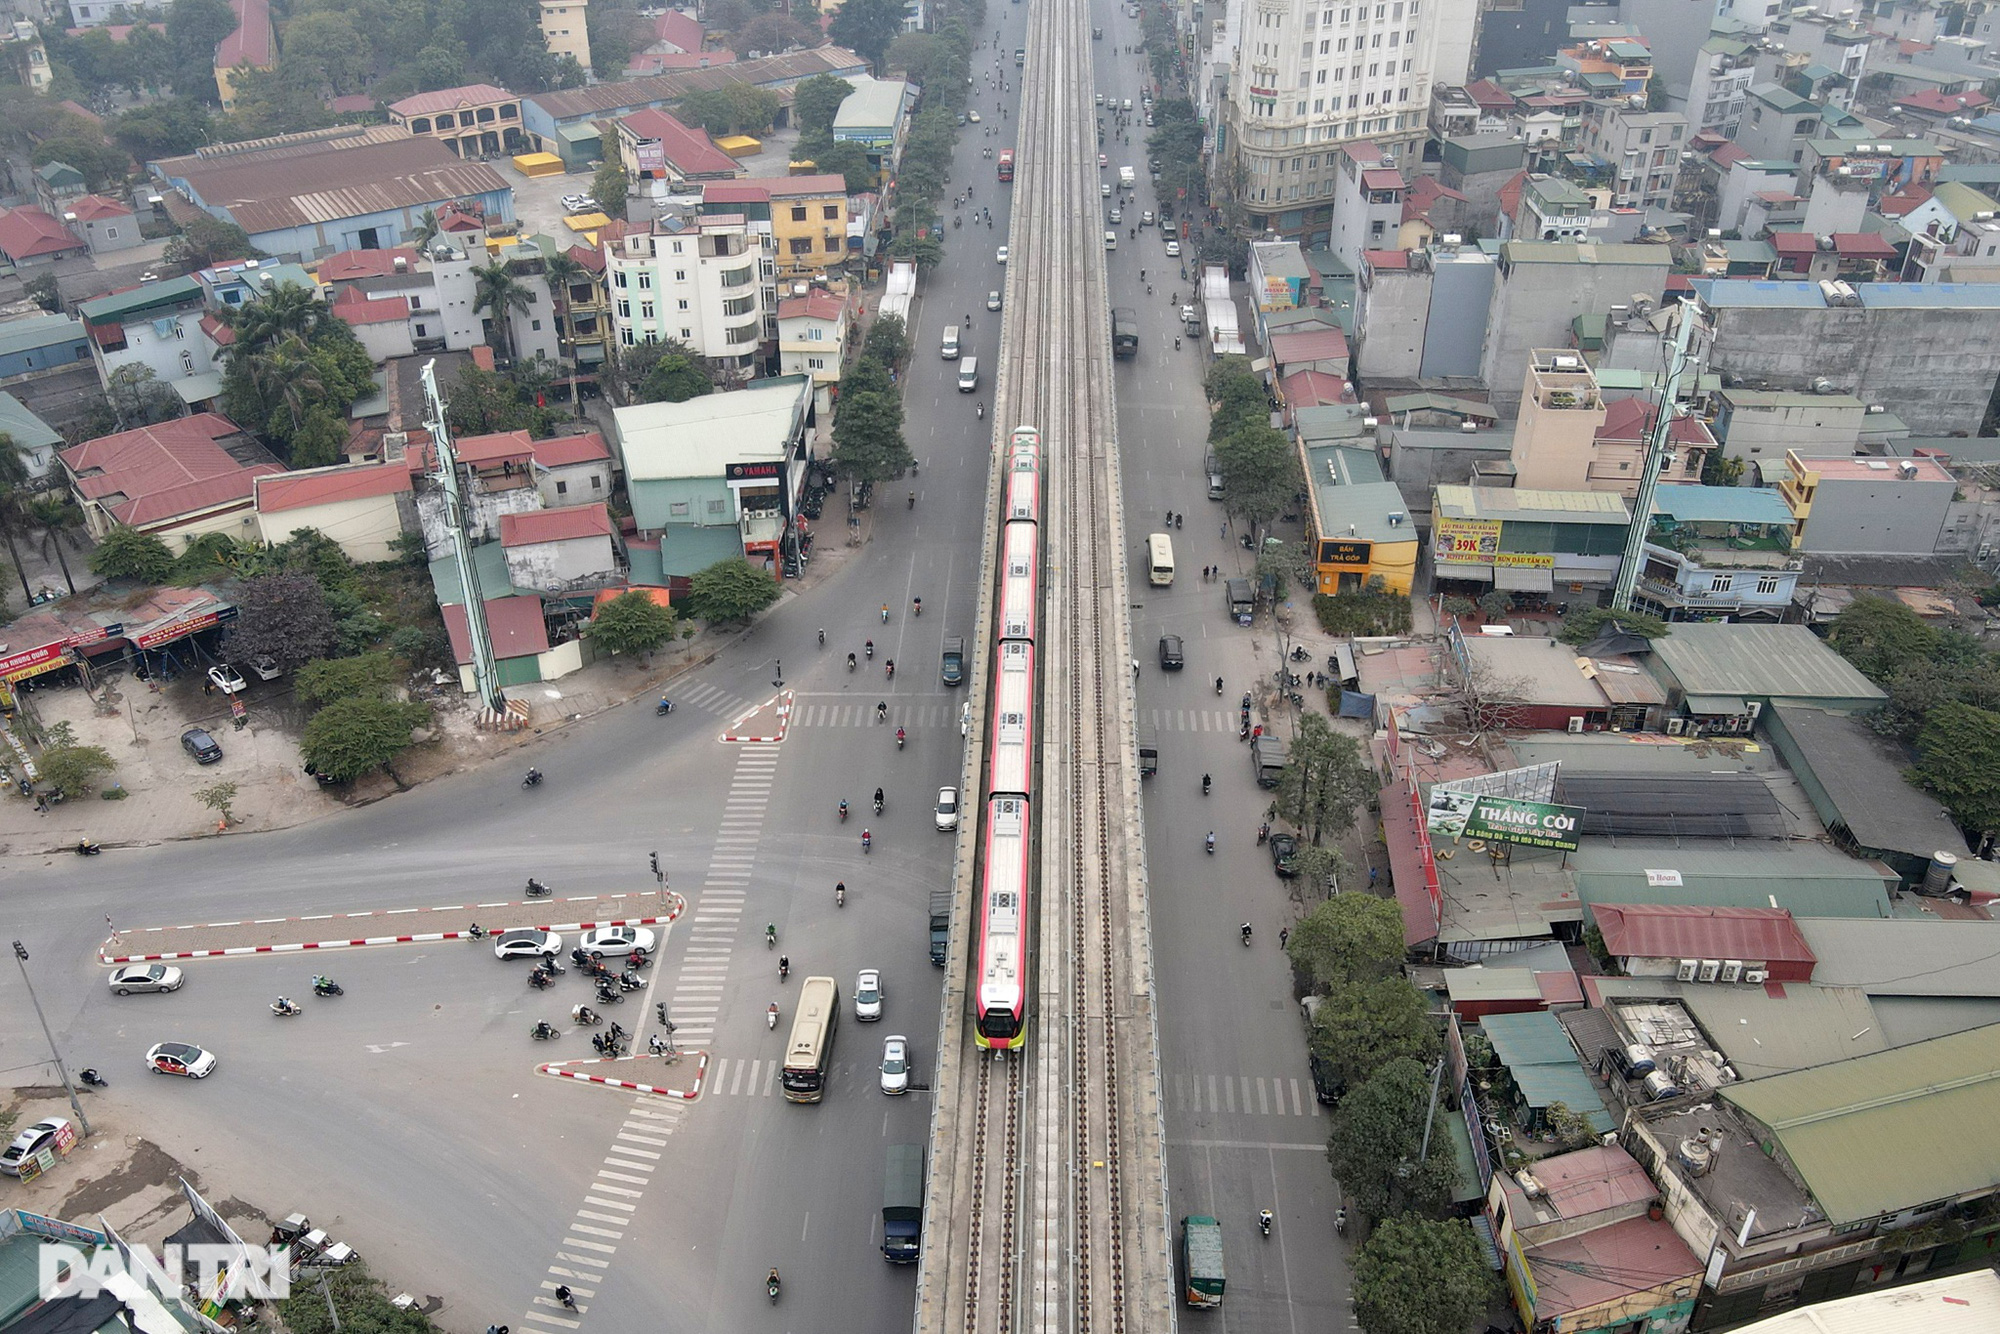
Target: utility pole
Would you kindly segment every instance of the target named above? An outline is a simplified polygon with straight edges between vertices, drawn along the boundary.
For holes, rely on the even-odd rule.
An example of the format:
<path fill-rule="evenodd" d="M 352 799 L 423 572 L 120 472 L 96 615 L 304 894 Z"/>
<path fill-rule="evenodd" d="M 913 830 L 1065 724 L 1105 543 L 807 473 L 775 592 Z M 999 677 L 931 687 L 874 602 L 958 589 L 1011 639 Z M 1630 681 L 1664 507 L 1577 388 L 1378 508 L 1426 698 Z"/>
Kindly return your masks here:
<path fill-rule="evenodd" d="M 25 984 L 43 1030 L 71 1106 L 86 1137 L 91 1133 L 91 1127 L 81 1107 L 73 1084 L 57 1048 L 25 966 L 30 954 L 19 939 L 12 941 L 12 947 Z"/>
<path fill-rule="evenodd" d="M 1645 463 L 1611 604 L 1613 611 L 1628 612 L 1643 560 L 1643 548 L 1650 531 L 1651 508 L 1661 470 L 1671 455 L 1671 431 L 1681 384 L 1692 369 L 1693 361 L 1689 352 L 1692 335 L 1699 322 L 1697 303 L 1683 298 L 1678 308 L 1678 329 L 1668 357 L 1667 374 L 1647 442 Z"/>

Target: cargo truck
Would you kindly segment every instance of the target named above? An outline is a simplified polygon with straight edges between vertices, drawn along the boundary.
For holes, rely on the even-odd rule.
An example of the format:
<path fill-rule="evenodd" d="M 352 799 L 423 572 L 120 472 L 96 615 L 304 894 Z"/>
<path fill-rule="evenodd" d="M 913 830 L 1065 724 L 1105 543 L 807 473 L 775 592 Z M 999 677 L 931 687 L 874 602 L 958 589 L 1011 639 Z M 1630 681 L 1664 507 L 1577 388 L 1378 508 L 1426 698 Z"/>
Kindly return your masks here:
<path fill-rule="evenodd" d="M 1221 1225 L 1214 1217 L 1193 1214 L 1183 1219 L 1181 1252 L 1184 1300 L 1189 1307 L 1213 1307 L 1222 1304 L 1226 1283 L 1223 1257 Z"/>
<path fill-rule="evenodd" d="M 889 1263 L 914 1264 L 920 1258 L 924 1187 L 924 1164 L 922 1147 L 913 1143 L 888 1146 L 885 1173 L 882 1255 Z"/>
<path fill-rule="evenodd" d="M 1284 743 L 1269 735 L 1256 737 L 1251 744 L 1251 756 L 1254 774 L 1258 786 L 1269 789 L 1279 786 L 1282 773 L 1288 762 L 1288 752 Z"/>
<path fill-rule="evenodd" d="M 1225 580 L 1225 593 L 1230 616 L 1241 626 L 1249 626 L 1252 622 L 1255 606 L 1253 587 L 1249 578 L 1233 577 Z"/>
<path fill-rule="evenodd" d="M 1129 308 L 1113 308 L 1111 313 L 1113 350 L 1115 358 L 1123 359 L 1135 357 L 1138 349 L 1138 325 L 1134 311 Z"/>
<path fill-rule="evenodd" d="M 943 967 L 947 960 L 952 893 L 948 890 L 932 890 L 930 896 L 929 921 L 929 953 L 931 962 L 936 966 Z"/>

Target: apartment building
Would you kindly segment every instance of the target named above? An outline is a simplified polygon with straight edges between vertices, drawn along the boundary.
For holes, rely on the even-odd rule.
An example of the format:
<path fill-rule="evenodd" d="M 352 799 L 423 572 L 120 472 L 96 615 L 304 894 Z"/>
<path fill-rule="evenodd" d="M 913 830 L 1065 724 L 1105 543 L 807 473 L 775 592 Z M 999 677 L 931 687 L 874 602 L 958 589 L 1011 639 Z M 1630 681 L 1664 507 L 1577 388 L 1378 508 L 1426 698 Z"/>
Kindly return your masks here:
<path fill-rule="evenodd" d="M 611 303 L 611 323 L 621 346 L 673 341 L 747 379 L 754 373 L 766 323 L 766 296 L 775 277 L 774 262 L 744 216 L 737 214 L 691 218 L 675 216 L 655 221 L 650 228 L 615 223 L 605 230 L 606 284 Z"/>
<path fill-rule="evenodd" d="M 1415 162 L 1427 133 L 1433 85 L 1465 83 L 1476 21 L 1477 0 L 1376 0 L 1369 2 L 1310 3 L 1306 0 L 1251 0 L 1230 26 L 1235 42 L 1214 159 L 1219 181 L 1244 202 L 1250 230 L 1323 245 L 1331 231 L 1343 146 L 1370 140 L 1388 156 Z"/>
<path fill-rule="evenodd" d="M 1670 207 L 1678 180 L 1679 158 L 1687 138 L 1687 118 L 1678 112 L 1645 111 L 1643 98 L 1620 98 L 1592 101 L 1586 113 L 1582 149 L 1606 165 L 1614 192 L 1613 207 Z"/>

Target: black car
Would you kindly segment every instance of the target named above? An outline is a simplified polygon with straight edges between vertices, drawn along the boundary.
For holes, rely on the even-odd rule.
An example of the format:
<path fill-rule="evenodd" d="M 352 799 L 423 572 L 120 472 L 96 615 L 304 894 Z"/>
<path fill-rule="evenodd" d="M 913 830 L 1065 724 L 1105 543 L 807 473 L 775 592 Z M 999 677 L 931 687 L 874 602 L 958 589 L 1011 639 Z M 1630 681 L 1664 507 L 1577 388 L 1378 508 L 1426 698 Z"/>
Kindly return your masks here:
<path fill-rule="evenodd" d="M 205 765 L 220 761 L 223 757 L 222 749 L 212 736 L 204 729 L 195 726 L 183 732 L 180 739 L 185 751 L 200 764 Z"/>
<path fill-rule="evenodd" d="M 1295 863 L 1299 842 L 1295 835 L 1287 833 L 1273 833 L 1268 842 L 1275 870 L 1280 877 L 1291 878 L 1297 875 Z"/>
<path fill-rule="evenodd" d="M 1185 666 L 1182 637 L 1169 634 L 1161 636 L 1158 647 L 1160 667 L 1164 670 L 1181 670 Z"/>

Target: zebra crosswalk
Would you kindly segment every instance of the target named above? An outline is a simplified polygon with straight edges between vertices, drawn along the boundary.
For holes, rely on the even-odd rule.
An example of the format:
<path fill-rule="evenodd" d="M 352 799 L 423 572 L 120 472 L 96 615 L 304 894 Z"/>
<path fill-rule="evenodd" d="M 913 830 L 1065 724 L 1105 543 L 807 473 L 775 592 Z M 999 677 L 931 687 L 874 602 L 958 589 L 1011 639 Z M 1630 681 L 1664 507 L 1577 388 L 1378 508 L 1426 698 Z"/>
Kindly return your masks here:
<path fill-rule="evenodd" d="M 1168 1095 L 1174 1111 L 1198 1115 L 1223 1114 L 1274 1116 L 1321 1117 L 1324 1113 L 1308 1081 L 1297 1078 L 1224 1075 L 1173 1074 L 1169 1079 Z"/>
<path fill-rule="evenodd" d="M 837 699 L 822 700 L 802 695 L 796 704 L 791 724 L 792 728 L 863 728 L 879 726 L 892 730 L 896 727 L 915 729 L 957 727 L 961 700 L 951 695 L 914 696 L 883 695 L 873 698 L 854 698 L 842 696 Z M 887 721 L 878 723 L 875 711 L 878 700 L 889 704 Z"/>
<path fill-rule="evenodd" d="M 1163 732 L 1198 732 L 1238 734 L 1241 727 L 1241 713 L 1239 708 L 1221 709 L 1143 709 L 1138 711 L 1137 722 Z"/>
<path fill-rule="evenodd" d="M 676 689 L 668 693 L 676 707 L 693 707 L 726 718 L 736 718 L 759 701 L 735 693 L 706 682 L 691 681 L 686 689 Z"/>

